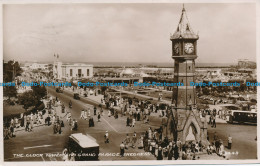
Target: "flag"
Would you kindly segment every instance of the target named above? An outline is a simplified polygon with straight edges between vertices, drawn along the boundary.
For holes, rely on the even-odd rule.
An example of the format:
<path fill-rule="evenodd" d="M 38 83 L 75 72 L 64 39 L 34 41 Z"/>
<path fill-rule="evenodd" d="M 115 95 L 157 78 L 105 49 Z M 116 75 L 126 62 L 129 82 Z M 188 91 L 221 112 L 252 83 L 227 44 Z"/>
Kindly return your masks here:
<path fill-rule="evenodd" d="M 55 57 L 56 57 L 55 53 L 54 56 Z"/>
<path fill-rule="evenodd" d="M 57 58 L 59 58 L 59 55 L 57 53 Z"/>

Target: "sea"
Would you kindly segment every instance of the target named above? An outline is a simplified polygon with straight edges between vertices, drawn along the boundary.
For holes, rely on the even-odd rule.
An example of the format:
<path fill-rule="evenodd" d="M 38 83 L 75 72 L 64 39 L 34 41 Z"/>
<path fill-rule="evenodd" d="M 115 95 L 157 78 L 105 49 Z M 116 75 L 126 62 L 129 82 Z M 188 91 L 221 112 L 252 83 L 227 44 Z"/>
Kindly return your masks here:
<path fill-rule="evenodd" d="M 170 63 L 155 63 L 157 62 L 151 63 L 147 63 L 129 62 L 88 62 L 89 64 L 93 64 L 95 68 L 96 67 L 162 67 L 160 68 L 174 67 L 174 62 Z M 196 63 L 196 67 L 227 67 L 235 65 L 238 65 L 234 63 Z"/>

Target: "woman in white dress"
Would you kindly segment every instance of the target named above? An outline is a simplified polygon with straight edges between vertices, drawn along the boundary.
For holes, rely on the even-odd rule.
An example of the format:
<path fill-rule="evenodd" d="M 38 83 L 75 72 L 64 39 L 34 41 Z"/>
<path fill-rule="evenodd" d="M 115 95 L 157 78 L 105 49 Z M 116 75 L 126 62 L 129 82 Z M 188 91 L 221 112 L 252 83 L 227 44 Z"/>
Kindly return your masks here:
<path fill-rule="evenodd" d="M 87 120 L 87 112 L 88 111 L 84 110 L 84 119 Z"/>
<path fill-rule="evenodd" d="M 159 156 L 158 155 L 158 149 L 159 147 L 157 143 L 155 146 L 155 157 Z"/>
<path fill-rule="evenodd" d="M 223 156 L 225 153 L 223 142 L 220 146 L 219 152 L 220 156 Z"/>
<path fill-rule="evenodd" d="M 143 142 L 143 136 L 141 136 L 139 140 L 139 148 L 142 149 L 144 147 Z"/>
<path fill-rule="evenodd" d="M 111 117 L 111 112 L 112 111 L 108 110 L 108 117 Z"/>
<path fill-rule="evenodd" d="M 136 126 L 135 125 L 135 119 L 133 117 L 132 122 L 132 127 Z"/>
<path fill-rule="evenodd" d="M 149 128 L 148 133 L 148 138 L 151 139 L 152 139 L 152 132 L 151 128 Z"/>
<path fill-rule="evenodd" d="M 65 161 L 69 161 L 69 157 L 67 148 L 65 148 L 62 153 L 63 155 L 62 160 Z"/>

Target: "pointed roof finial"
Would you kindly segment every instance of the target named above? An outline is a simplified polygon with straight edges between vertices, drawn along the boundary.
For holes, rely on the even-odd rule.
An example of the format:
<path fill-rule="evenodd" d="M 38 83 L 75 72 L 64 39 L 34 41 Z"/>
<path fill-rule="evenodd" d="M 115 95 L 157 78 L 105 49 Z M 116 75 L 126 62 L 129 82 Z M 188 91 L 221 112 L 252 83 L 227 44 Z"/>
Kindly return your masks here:
<path fill-rule="evenodd" d="M 188 20 L 184 4 L 183 2 L 183 7 L 181 17 L 177 28 L 175 32 L 171 37 L 171 39 L 185 38 L 190 39 L 198 39 L 198 35 L 197 35 L 193 32 L 189 23 L 189 20 Z"/>

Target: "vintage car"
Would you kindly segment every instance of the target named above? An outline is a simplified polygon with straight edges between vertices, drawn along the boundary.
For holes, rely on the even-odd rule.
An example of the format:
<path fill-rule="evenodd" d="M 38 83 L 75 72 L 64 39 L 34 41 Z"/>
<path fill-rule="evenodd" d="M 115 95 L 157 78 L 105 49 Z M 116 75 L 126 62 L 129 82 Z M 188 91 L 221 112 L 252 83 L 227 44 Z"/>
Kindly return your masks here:
<path fill-rule="evenodd" d="M 80 100 L 80 97 L 78 93 L 74 93 L 74 94 L 73 98 L 77 100 Z"/>
<path fill-rule="evenodd" d="M 63 90 L 60 88 L 56 88 L 56 92 L 59 93 L 63 93 Z"/>
<path fill-rule="evenodd" d="M 71 153 L 73 153 L 75 158 L 75 161 L 97 161 L 99 157 L 99 145 L 96 140 L 96 139 L 92 137 L 89 135 L 84 135 L 81 133 L 74 133 L 69 136 L 68 148 L 68 152 Z"/>

